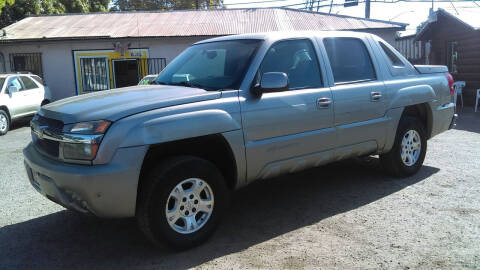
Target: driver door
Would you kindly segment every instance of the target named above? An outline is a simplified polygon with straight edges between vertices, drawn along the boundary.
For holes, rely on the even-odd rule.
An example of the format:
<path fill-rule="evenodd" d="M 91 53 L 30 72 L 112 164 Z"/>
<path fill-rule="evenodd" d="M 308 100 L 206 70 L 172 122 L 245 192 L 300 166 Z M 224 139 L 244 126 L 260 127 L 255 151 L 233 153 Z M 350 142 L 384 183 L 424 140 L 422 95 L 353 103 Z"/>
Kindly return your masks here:
<path fill-rule="evenodd" d="M 335 143 L 335 132 L 333 121 L 332 93 L 322 80 L 322 76 L 314 42 L 309 39 L 298 39 L 294 40 L 284 40 L 274 43 L 267 52 L 260 67 L 257 77 L 268 72 L 284 72 L 289 78 L 289 89 L 281 92 L 267 92 L 258 97 L 252 94 L 241 102 L 248 171 L 246 176 L 249 181 L 260 178 L 269 178 L 283 173 L 296 171 L 309 167 L 320 165 L 333 157 L 333 147 Z"/>

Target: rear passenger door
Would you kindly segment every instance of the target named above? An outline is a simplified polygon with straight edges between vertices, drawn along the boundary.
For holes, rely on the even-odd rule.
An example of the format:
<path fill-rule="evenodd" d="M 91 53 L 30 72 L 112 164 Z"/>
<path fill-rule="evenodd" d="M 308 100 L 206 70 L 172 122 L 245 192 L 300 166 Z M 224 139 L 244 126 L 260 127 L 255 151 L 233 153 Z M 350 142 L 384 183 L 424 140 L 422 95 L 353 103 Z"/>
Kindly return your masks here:
<path fill-rule="evenodd" d="M 369 44 L 364 39 L 347 37 L 323 38 L 323 43 L 330 65 L 330 75 L 333 80 L 331 87 L 334 103 L 334 123 L 337 129 L 339 147 L 337 154 L 341 159 L 351 155 L 366 154 L 376 150 L 379 145 L 383 145 L 383 139 L 385 135 L 385 127 L 384 116 L 386 111 L 385 96 L 385 84 L 378 78 Z"/>
<path fill-rule="evenodd" d="M 43 99 L 43 92 L 37 83 L 27 76 L 20 76 L 21 81 L 22 80 L 24 88 L 23 92 L 25 101 L 28 105 L 28 109 L 29 113 L 33 113 L 37 111 L 38 110 Z"/>

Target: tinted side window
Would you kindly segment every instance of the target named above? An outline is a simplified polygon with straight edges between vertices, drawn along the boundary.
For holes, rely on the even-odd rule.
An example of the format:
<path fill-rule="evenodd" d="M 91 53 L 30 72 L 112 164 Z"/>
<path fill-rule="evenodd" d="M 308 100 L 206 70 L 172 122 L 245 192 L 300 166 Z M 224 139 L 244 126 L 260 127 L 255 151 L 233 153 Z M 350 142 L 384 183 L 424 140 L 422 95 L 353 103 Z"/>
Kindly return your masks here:
<path fill-rule="evenodd" d="M 272 46 L 268 51 L 264 59 L 260 68 L 260 75 L 269 72 L 283 72 L 288 75 L 290 88 L 291 89 L 320 88 L 322 84 L 319 66 L 315 51 L 310 40 L 288 40 L 286 41 L 281 41 L 274 44 Z"/>
<path fill-rule="evenodd" d="M 21 79 L 22 80 L 26 90 L 38 88 L 38 86 L 34 83 L 32 79 L 28 78 L 29 77 L 22 76 Z"/>
<path fill-rule="evenodd" d="M 403 62 L 396 56 L 394 52 L 383 43 L 381 42 L 379 42 L 380 45 L 385 53 L 389 59 L 392 65 L 396 67 L 403 67 L 405 66 Z"/>
<path fill-rule="evenodd" d="M 376 76 L 372 61 L 365 45 L 360 39 L 354 38 L 325 38 L 323 41 L 327 52 L 334 77 L 335 83 L 343 83 L 372 80 L 376 80 Z"/>
<path fill-rule="evenodd" d="M 23 86 L 18 77 L 12 77 L 14 78 L 10 78 L 8 83 L 7 88 L 11 86 L 11 85 L 16 86 L 19 91 L 26 90 L 23 87 Z"/>

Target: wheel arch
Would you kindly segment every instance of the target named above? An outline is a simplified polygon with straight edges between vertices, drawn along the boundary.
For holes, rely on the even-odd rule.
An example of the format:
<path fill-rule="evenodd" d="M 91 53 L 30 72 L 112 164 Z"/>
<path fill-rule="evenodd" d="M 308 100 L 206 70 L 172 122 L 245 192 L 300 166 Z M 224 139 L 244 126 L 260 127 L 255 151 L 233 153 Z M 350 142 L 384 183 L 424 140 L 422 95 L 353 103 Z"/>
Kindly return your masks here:
<path fill-rule="evenodd" d="M 418 118 L 422 123 L 425 129 L 427 136 L 428 140 L 431 136 L 432 128 L 433 124 L 433 120 L 432 111 L 428 103 L 419 103 L 421 104 L 410 105 L 405 107 L 402 113 L 402 117 L 409 116 Z"/>
<path fill-rule="evenodd" d="M 9 111 L 7 106 L 3 105 L 0 105 L 0 110 L 4 110 L 6 112 L 9 119 L 8 119 L 11 124 L 12 119 L 11 116 L 11 115 Z"/>
<path fill-rule="evenodd" d="M 51 101 L 48 99 L 44 99 L 43 101 L 42 99 L 41 106 L 43 106 L 50 103 Z"/>
<path fill-rule="evenodd" d="M 137 193 L 142 189 L 142 180 L 151 168 L 158 164 L 158 161 L 169 157 L 181 155 L 189 155 L 205 159 L 211 162 L 218 167 L 224 178 L 229 189 L 231 190 L 236 189 L 238 177 L 236 161 L 234 153 L 229 143 L 221 133 L 197 137 L 152 145 L 151 145 L 147 151 L 142 166 L 139 178 Z"/>
<path fill-rule="evenodd" d="M 432 110 L 428 102 L 424 102 L 426 103 L 421 103 L 392 109 L 387 112 L 386 116 L 392 120 L 388 124 L 386 132 L 386 142 L 383 148 L 379 151 L 380 154 L 389 152 L 393 146 L 395 139 L 398 127 L 402 118 L 408 116 L 412 116 L 418 118 L 422 123 L 425 129 L 427 136 L 428 140 L 431 136 L 433 125 L 433 121 Z"/>

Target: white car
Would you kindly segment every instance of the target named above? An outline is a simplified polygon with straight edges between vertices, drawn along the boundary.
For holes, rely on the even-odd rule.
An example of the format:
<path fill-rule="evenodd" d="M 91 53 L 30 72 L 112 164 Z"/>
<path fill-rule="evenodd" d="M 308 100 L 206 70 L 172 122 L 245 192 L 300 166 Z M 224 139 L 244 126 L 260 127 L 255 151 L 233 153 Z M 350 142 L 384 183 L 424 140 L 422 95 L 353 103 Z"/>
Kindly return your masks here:
<path fill-rule="evenodd" d="M 146 76 L 142 78 L 138 84 L 139 85 L 148 85 L 154 80 L 158 77 L 158 74 L 149 74 L 151 75 L 146 75 Z"/>
<path fill-rule="evenodd" d="M 48 88 L 44 86 L 43 81 L 39 76 L 31 74 L 0 74 L 0 136 L 5 135 L 8 131 L 12 122 L 22 117 L 35 114 L 40 107 L 50 102 L 51 98 Z"/>

